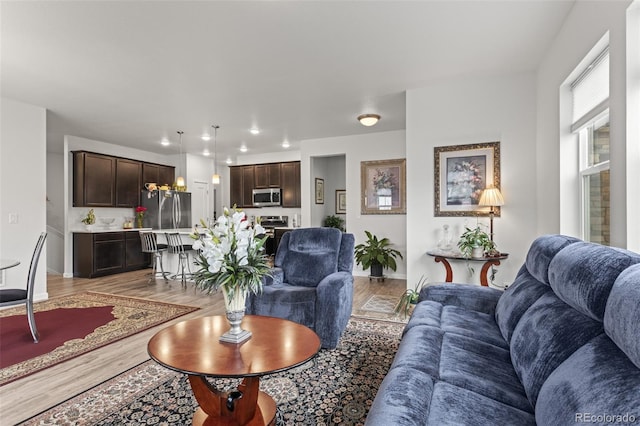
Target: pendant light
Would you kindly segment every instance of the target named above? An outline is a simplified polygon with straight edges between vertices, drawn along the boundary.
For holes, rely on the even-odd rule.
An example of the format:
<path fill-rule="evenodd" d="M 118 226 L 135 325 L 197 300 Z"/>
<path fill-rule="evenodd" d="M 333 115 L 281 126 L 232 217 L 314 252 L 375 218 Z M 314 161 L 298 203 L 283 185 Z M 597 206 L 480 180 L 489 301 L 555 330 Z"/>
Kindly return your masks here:
<path fill-rule="evenodd" d="M 217 156 L 217 131 L 220 126 L 216 125 L 211 125 L 214 130 L 214 173 L 212 176 L 212 184 L 220 184 L 220 176 L 219 173 L 218 175 L 216 170 Z"/>
<path fill-rule="evenodd" d="M 184 188 L 185 184 L 185 180 L 184 177 L 179 175 L 176 180 L 176 185 L 179 189 Z M 182 161 L 182 136 L 184 132 L 182 131 L 176 131 L 179 135 L 179 143 L 180 155 L 179 160 Z M 182 171 L 182 165 L 179 170 Z"/>

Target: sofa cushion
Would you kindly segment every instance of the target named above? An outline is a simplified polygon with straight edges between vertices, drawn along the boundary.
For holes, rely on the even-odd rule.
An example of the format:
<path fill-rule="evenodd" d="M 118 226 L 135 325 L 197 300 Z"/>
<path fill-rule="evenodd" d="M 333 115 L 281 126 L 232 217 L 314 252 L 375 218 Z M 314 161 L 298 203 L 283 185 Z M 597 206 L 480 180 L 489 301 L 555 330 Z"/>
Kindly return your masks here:
<path fill-rule="evenodd" d="M 633 264 L 640 263 L 640 255 L 624 250 L 590 243 L 578 242 L 562 250 L 554 257 L 549 266 L 549 282 L 557 296 L 575 309 L 597 320 L 602 321 L 609 293 L 616 279 L 620 273 Z"/>
<path fill-rule="evenodd" d="M 527 269 L 523 267 L 520 271 L 512 285 L 507 288 L 497 304 L 495 317 L 498 326 L 504 339 L 510 343 L 514 329 L 523 315 L 530 306 L 544 294 L 552 292 L 551 288 L 545 284 L 541 283 L 530 274 Z"/>
<path fill-rule="evenodd" d="M 492 399 L 531 413 L 533 409 L 512 366 L 509 350 L 470 338 L 450 333 L 446 333 L 443 337 L 440 361 L 440 379 L 450 384 L 464 388 L 480 394 Z"/>
<path fill-rule="evenodd" d="M 525 262 L 526 268 L 532 276 L 542 283 L 549 284 L 548 271 L 550 263 L 558 252 L 569 245 L 582 240 L 572 237 L 560 235 L 545 235 L 535 239 L 532 243 L 528 251 Z"/>
<path fill-rule="evenodd" d="M 405 332 L 393 362 L 390 368 L 407 368 L 427 374 L 434 378 L 438 378 L 439 374 L 442 342 L 444 332 L 438 328 L 426 326 L 416 326 L 409 329 Z"/>
<path fill-rule="evenodd" d="M 551 374 L 540 390 L 535 412 L 537 423 L 543 425 L 563 425 L 583 423 L 612 424 L 634 424 L 640 420 L 640 370 L 634 366 L 623 352 L 606 335 L 602 334 L 593 339 L 574 353 Z M 608 414 L 609 418 L 596 418 Z"/>
<path fill-rule="evenodd" d="M 404 424 L 419 425 L 457 426 L 500 425 L 513 425 L 524 426 L 536 424 L 533 414 L 529 413 L 474 392 L 443 382 L 437 382 L 433 388 L 433 395 L 427 417 L 413 423 L 387 423 L 383 426 Z M 376 421 L 371 423 L 382 425 Z"/>
<path fill-rule="evenodd" d="M 569 306 L 552 293 L 547 293 L 542 296 L 525 312 L 514 331 L 511 340 L 511 356 L 514 367 L 523 385 L 531 404 L 535 406 L 540 388 L 549 375 L 576 350 L 596 336 L 603 333 L 603 324 L 577 311 Z"/>
<path fill-rule="evenodd" d="M 255 315 L 271 316 L 290 320 L 314 329 L 315 323 L 316 297 L 316 289 L 312 287 L 305 287 L 274 285 L 264 286 L 259 300 L 255 298 L 249 299 L 248 303 L 254 303 L 248 311 Z"/>
<path fill-rule="evenodd" d="M 640 368 L 640 336 L 638 332 L 638 326 L 640 323 L 640 265 L 634 265 L 622 273 L 620 275 L 614 284 L 607 302 L 604 318 L 604 327 L 606 333 L 625 354 L 629 357 L 630 361 L 634 363 L 636 367 Z M 638 399 L 640 402 L 640 394 Z"/>
<path fill-rule="evenodd" d="M 375 400 L 370 409 L 365 424 L 369 426 L 405 426 L 424 424 L 429 413 L 434 381 L 432 377 L 426 373 L 408 368 L 396 368 L 390 370 L 379 387 Z"/>

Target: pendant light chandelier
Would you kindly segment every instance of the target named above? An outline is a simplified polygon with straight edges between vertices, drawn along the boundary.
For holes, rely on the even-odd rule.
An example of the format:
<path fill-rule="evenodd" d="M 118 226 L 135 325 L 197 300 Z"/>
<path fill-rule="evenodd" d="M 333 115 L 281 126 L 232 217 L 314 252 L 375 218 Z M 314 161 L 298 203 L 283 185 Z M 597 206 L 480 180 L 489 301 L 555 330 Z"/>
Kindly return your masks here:
<path fill-rule="evenodd" d="M 217 172 L 217 165 L 216 167 L 217 160 L 217 130 L 218 130 L 220 126 L 216 125 L 215 125 L 210 126 L 214 129 L 214 172 L 212 176 L 212 184 L 220 184 L 220 176 Z"/>
<path fill-rule="evenodd" d="M 176 185 L 179 190 L 185 187 L 185 181 L 184 177 L 179 174 L 179 175 L 176 180 Z M 184 132 L 180 130 L 176 132 L 179 134 L 179 143 L 180 155 L 179 160 L 181 163 L 182 159 L 182 136 Z M 182 171 L 183 168 L 181 164 L 179 171 Z"/>

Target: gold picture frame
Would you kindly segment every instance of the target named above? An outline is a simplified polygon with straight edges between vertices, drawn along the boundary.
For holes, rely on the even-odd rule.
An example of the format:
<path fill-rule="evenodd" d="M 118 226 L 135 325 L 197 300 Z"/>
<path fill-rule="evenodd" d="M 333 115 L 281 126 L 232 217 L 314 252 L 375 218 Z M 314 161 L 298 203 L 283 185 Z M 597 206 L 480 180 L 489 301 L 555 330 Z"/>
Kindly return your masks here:
<path fill-rule="evenodd" d="M 490 207 L 478 207 L 478 202 L 483 190 L 491 184 L 500 190 L 500 142 L 487 142 L 485 143 L 434 147 L 434 216 L 489 216 Z M 500 216 L 500 207 L 495 207 L 495 216 Z"/>
<path fill-rule="evenodd" d="M 347 212 L 346 199 L 346 190 L 336 190 L 335 193 L 335 213 L 338 214 L 346 214 Z"/>
<path fill-rule="evenodd" d="M 361 161 L 361 214 L 406 214 L 406 159 L 394 159 L 390 160 L 366 161 Z"/>
<path fill-rule="evenodd" d="M 315 204 L 324 204 L 324 179 L 320 178 L 315 178 Z"/>

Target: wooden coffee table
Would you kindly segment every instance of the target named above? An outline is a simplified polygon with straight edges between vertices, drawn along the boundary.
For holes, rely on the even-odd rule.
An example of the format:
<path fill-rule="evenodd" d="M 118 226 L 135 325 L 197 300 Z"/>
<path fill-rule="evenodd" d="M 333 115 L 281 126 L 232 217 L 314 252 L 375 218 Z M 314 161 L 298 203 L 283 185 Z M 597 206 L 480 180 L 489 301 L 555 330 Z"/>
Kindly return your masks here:
<path fill-rule="evenodd" d="M 261 376 L 286 370 L 307 362 L 317 354 L 320 348 L 320 339 L 311 329 L 296 323 L 278 318 L 248 315 L 243 318 L 242 328 L 252 332 L 252 338 L 240 344 L 219 342 L 219 337 L 230 328 L 225 316 L 203 317 L 177 323 L 160 331 L 152 337 L 148 344 L 148 352 L 152 359 L 165 367 L 188 375 L 190 384 L 199 406 L 193 418 L 193 425 L 269 425 L 274 423 L 276 408 L 274 399 L 258 389 Z M 236 391 L 226 392 L 219 391 L 207 381 L 206 377 L 221 378 L 243 378 Z"/>

